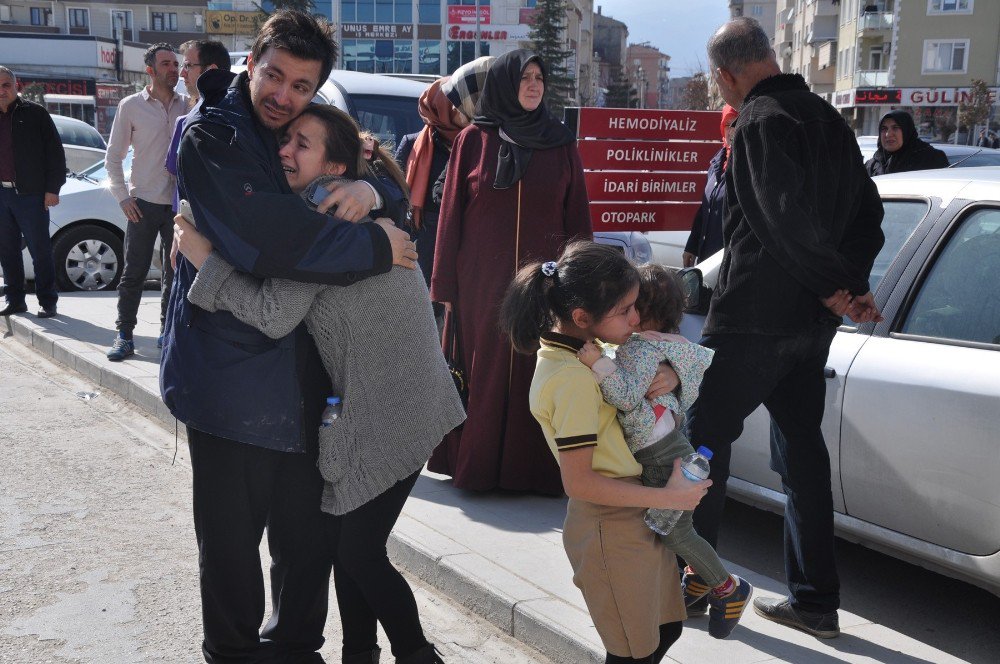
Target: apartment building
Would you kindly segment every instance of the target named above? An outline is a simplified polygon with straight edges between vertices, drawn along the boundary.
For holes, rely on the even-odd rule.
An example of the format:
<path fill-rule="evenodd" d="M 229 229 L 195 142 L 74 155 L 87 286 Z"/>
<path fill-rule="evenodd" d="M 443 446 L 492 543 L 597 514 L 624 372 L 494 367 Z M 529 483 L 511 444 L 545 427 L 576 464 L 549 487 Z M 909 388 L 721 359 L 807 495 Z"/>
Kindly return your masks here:
<path fill-rule="evenodd" d="M 628 27 L 622 22 L 602 13 L 602 9 L 599 5 L 596 12 L 593 16 L 593 57 L 598 77 L 598 92 L 595 105 L 604 107 L 605 101 L 604 96 L 610 88 L 621 80 L 625 72 L 625 66 L 627 62 Z"/>
<path fill-rule="evenodd" d="M 812 91 L 832 102 L 836 76 L 836 51 L 838 32 L 839 0 L 779 0 L 776 4 L 775 27 L 772 43 L 782 71 L 802 75 Z"/>
<path fill-rule="evenodd" d="M 646 42 L 639 44 L 629 44 L 627 51 L 627 70 L 629 79 L 633 84 L 639 100 L 639 108 L 662 109 L 667 108 L 667 100 L 669 88 L 669 56 Z"/>
<path fill-rule="evenodd" d="M 775 38 L 777 6 L 780 3 L 776 0 L 729 0 L 730 18 L 735 18 L 746 16 L 753 18 L 760 23 L 773 43 Z"/>
<path fill-rule="evenodd" d="M 936 140 L 952 139 L 962 143 L 969 129 L 958 128 L 957 110 L 973 79 L 986 80 L 993 95 L 995 115 L 1000 83 L 1000 2 L 993 0 L 843 0 L 841 4 L 834 102 L 859 134 L 872 135 L 877 133 L 879 119 L 889 110 L 903 108 L 912 114 L 923 137 Z"/>

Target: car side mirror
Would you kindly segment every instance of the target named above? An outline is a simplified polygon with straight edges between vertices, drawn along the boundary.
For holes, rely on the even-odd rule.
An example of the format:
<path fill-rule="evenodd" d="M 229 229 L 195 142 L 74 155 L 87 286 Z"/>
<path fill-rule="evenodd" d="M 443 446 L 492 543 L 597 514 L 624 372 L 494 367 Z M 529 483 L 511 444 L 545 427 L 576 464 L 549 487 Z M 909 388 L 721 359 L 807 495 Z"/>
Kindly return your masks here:
<path fill-rule="evenodd" d="M 704 287 L 702 271 L 696 267 L 688 267 L 680 270 L 677 274 L 686 302 L 686 311 L 692 313 L 703 315 L 707 313 L 711 297 L 711 289 Z"/>

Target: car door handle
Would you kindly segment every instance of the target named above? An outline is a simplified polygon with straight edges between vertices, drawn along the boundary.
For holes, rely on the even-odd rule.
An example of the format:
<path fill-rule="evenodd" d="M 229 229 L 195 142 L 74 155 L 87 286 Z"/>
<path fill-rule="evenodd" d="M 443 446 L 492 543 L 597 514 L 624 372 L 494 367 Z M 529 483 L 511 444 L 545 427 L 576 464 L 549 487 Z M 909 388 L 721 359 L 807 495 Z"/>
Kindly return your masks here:
<path fill-rule="evenodd" d="M 827 379 L 831 379 L 835 378 L 837 374 L 835 369 L 829 366 L 826 366 L 823 371 L 824 377 Z"/>

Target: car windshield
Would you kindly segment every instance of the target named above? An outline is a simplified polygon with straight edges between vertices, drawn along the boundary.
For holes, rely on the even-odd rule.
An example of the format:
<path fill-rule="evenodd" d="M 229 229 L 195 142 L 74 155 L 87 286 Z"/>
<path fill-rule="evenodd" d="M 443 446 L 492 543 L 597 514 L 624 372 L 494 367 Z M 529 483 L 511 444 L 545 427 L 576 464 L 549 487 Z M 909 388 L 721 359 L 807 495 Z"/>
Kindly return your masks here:
<path fill-rule="evenodd" d="M 70 145 L 86 147 L 103 150 L 107 147 L 100 134 L 93 128 L 83 123 L 78 123 L 65 120 L 61 118 L 57 119 L 53 116 L 54 121 L 62 143 Z"/>
<path fill-rule="evenodd" d="M 1000 165 L 1000 151 L 991 149 L 989 150 L 984 149 L 974 153 L 965 155 L 959 154 L 949 155 L 949 160 L 952 167 L 957 168 L 990 166 L 996 166 Z"/>
<path fill-rule="evenodd" d="M 414 98 L 379 95 L 351 95 L 359 123 L 362 127 L 376 135 L 382 145 L 392 153 L 406 134 L 417 132 L 425 126 L 418 113 Z"/>

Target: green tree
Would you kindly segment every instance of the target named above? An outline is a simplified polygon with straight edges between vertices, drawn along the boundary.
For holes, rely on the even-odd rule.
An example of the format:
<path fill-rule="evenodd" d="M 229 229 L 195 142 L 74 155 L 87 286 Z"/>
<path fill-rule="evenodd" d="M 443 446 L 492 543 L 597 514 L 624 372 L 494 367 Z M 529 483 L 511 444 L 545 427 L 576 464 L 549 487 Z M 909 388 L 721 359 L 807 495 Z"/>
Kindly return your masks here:
<path fill-rule="evenodd" d="M 541 57 L 548 71 L 548 75 L 546 79 L 544 100 L 549 109 L 558 117 L 574 95 L 575 91 L 575 83 L 567 64 L 569 58 L 574 55 L 573 51 L 565 50 L 562 36 L 567 21 L 569 8 L 566 0 L 538 0 L 533 14 L 529 36 L 532 50 Z"/>
<path fill-rule="evenodd" d="M 982 79 L 973 79 L 971 83 L 971 96 L 968 102 L 963 101 L 958 107 L 958 117 L 959 125 L 965 127 L 970 141 L 975 140 L 974 133 L 977 125 L 984 124 L 989 119 L 990 109 L 990 97 L 988 85 Z"/>
<path fill-rule="evenodd" d="M 616 108 L 638 108 L 639 102 L 637 91 L 625 74 L 623 68 L 619 68 L 618 74 L 612 82 L 608 86 L 605 103 L 605 107 Z"/>

